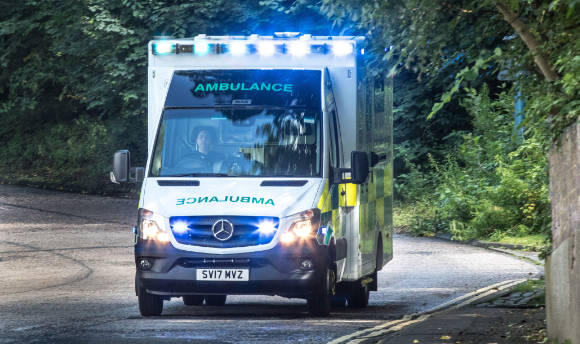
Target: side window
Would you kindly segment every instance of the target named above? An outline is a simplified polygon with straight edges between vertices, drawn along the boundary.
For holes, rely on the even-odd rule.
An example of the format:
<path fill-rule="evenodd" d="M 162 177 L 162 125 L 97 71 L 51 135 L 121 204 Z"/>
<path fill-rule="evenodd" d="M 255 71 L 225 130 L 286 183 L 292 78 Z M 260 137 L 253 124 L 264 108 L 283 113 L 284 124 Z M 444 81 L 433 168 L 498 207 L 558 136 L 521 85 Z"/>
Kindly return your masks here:
<path fill-rule="evenodd" d="M 327 113 L 329 117 L 330 149 L 330 165 L 333 167 L 341 167 L 341 157 L 340 134 L 340 128 L 337 111 L 336 104 L 332 87 L 330 76 L 327 69 L 326 74 L 325 91 L 326 95 L 325 98 Z"/>
<path fill-rule="evenodd" d="M 372 151 L 379 156 L 379 161 L 383 161 L 387 159 L 388 152 L 390 148 L 388 143 L 390 138 L 389 135 L 391 129 L 387 119 L 388 114 L 385 108 L 385 88 L 383 76 L 378 76 L 374 81 L 373 89 L 372 90 L 374 98 L 373 111 L 374 112 L 372 128 L 373 126 L 373 132 Z"/>

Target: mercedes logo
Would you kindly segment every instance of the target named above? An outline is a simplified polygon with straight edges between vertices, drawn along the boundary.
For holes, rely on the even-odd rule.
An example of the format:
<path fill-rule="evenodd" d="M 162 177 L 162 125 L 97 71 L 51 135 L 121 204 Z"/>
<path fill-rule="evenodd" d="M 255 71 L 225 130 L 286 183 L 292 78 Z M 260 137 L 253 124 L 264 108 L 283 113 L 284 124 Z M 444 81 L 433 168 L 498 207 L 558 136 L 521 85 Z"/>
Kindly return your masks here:
<path fill-rule="evenodd" d="M 234 231 L 234 227 L 233 224 L 229 221 L 224 219 L 220 219 L 213 224 L 212 229 L 212 233 L 214 237 L 215 238 L 220 241 L 226 241 L 230 239 L 233 235 Z"/>

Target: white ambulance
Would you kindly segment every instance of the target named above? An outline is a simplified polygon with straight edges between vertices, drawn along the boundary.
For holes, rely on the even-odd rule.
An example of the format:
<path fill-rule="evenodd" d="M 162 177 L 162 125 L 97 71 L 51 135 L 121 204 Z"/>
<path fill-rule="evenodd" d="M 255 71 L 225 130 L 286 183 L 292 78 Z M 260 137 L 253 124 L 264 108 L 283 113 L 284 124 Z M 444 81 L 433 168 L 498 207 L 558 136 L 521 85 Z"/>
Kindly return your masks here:
<path fill-rule="evenodd" d="M 227 295 L 254 294 L 306 298 L 310 314 L 317 316 L 328 315 L 333 304 L 366 307 L 370 291 L 377 290 L 377 273 L 392 257 L 392 84 L 390 79 L 368 73 L 362 37 L 321 36 L 293 33 L 278 33 L 272 36 L 198 36 L 192 39 L 155 40 L 149 43 L 148 94 L 148 158 L 146 167 L 131 167 L 129 151 L 115 152 L 111 179 L 115 182 L 142 182 L 135 239 L 136 289 L 141 315 L 161 315 L 164 300 L 182 296 L 185 305 L 224 305 Z"/>

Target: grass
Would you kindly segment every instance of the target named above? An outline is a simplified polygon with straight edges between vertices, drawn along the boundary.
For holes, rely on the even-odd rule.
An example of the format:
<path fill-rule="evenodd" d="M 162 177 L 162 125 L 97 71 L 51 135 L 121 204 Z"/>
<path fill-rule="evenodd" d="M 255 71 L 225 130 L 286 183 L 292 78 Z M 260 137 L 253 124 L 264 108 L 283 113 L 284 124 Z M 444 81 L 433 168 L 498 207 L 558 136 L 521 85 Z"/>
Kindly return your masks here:
<path fill-rule="evenodd" d="M 540 250 L 545 246 L 549 239 L 545 234 L 527 234 L 515 236 L 506 235 L 495 235 L 489 238 L 485 238 L 484 240 L 491 242 L 507 244 L 520 245 L 524 246 L 529 247 L 535 250 Z"/>
<path fill-rule="evenodd" d="M 393 211 L 394 218 L 393 219 L 395 232 L 399 233 L 403 232 L 421 236 L 434 236 L 436 229 L 434 225 L 435 221 L 435 210 L 432 205 L 425 201 L 417 201 L 406 203 L 396 202 Z M 546 246 L 549 246 L 549 237 L 545 234 L 529 234 L 525 233 L 509 234 L 496 232 L 488 237 L 481 237 L 476 239 L 495 243 L 508 244 L 525 246 L 534 251 L 540 251 L 544 250 Z"/>
<path fill-rule="evenodd" d="M 541 279 L 531 279 L 525 282 L 518 285 L 514 288 L 513 287 L 512 292 L 519 292 L 523 293 L 535 291 L 538 289 L 544 289 L 545 287 L 545 281 L 542 277 Z"/>

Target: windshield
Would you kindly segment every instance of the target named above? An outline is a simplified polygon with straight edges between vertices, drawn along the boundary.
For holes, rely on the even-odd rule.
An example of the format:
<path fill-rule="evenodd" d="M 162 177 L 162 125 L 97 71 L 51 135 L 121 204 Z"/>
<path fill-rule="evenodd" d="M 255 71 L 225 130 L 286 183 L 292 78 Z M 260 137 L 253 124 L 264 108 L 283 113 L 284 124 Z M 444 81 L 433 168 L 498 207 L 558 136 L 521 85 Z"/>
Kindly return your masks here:
<path fill-rule="evenodd" d="M 322 135 L 320 110 L 304 108 L 276 108 L 259 107 L 247 108 L 168 109 L 164 111 L 155 146 L 150 173 L 153 177 L 186 176 L 252 176 L 275 177 L 312 177 L 321 175 L 321 147 Z"/>

